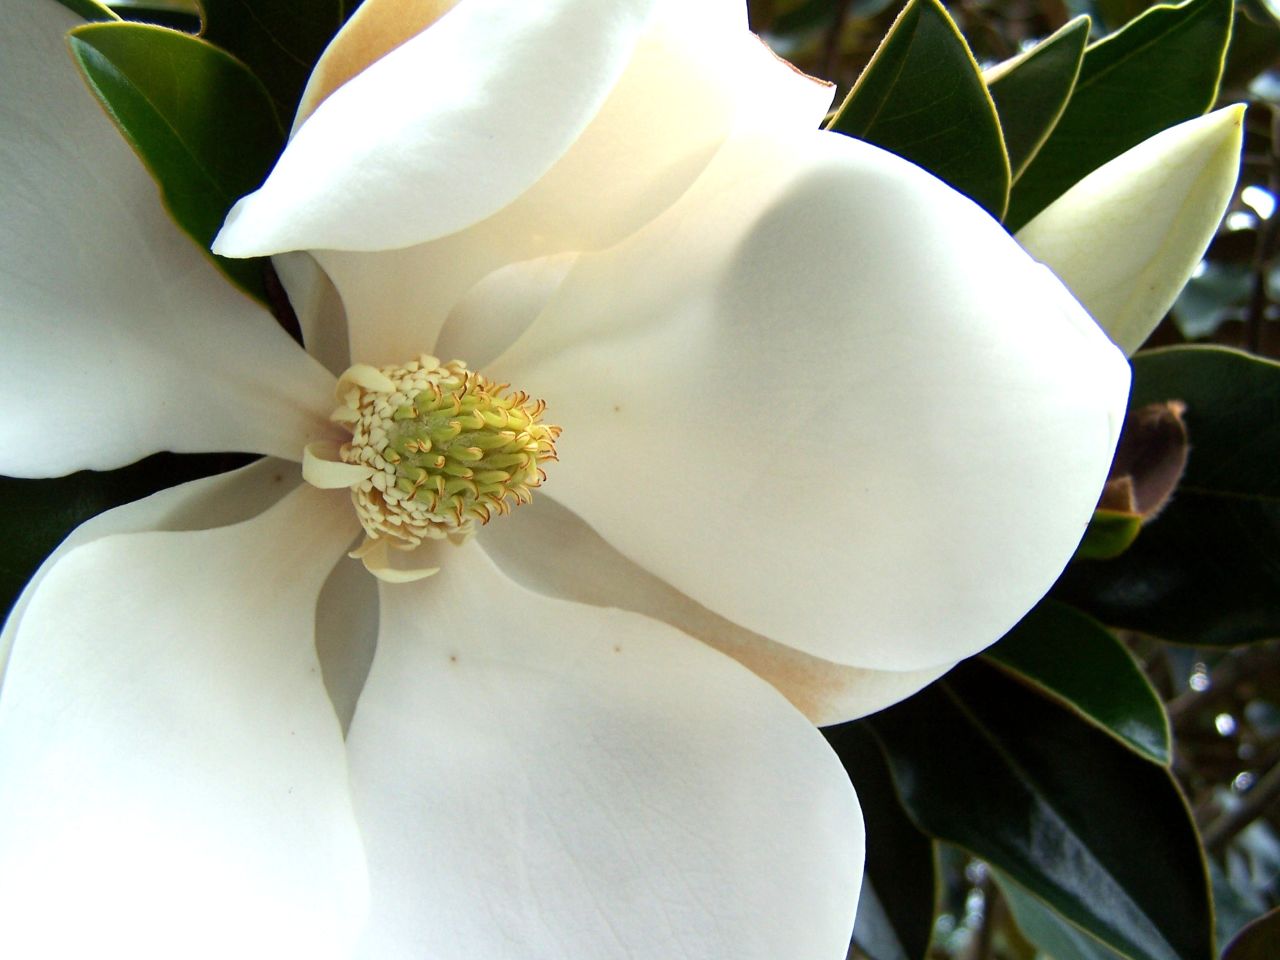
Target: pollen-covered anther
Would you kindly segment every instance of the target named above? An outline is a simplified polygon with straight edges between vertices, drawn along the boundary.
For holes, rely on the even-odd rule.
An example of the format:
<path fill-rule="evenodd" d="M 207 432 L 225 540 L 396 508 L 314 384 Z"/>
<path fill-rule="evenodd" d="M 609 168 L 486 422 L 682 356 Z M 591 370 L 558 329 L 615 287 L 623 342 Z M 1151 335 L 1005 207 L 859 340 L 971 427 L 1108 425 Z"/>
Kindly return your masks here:
<path fill-rule="evenodd" d="M 561 428 L 539 421 L 547 405 L 521 391 L 509 393 L 509 384 L 493 383 L 456 360 L 441 365 L 437 358 L 425 355 L 400 367 L 353 366 L 340 377 L 337 392 L 338 407 L 330 419 L 351 431 L 353 437 L 336 451 L 344 464 L 363 469 L 362 478 L 351 486 L 356 512 L 367 535 L 365 552 L 378 540 L 381 548 L 412 549 L 428 539 L 465 537 L 482 525 L 531 500 L 531 491 L 547 479 L 540 463 L 556 459 L 555 444 Z"/>

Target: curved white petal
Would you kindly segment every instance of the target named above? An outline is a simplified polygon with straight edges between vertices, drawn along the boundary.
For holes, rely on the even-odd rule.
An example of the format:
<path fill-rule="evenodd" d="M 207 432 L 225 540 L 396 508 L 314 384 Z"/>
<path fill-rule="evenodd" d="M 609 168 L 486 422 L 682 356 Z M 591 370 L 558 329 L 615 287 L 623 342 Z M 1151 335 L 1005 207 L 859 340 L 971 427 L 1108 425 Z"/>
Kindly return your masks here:
<path fill-rule="evenodd" d="M 276 272 L 295 312 L 306 350 L 335 376 L 351 365 L 346 318 L 341 298 L 330 279 L 311 255 L 304 252 L 289 252 L 271 258 Z"/>
<path fill-rule="evenodd" d="M 528 588 L 557 597 L 600 606 L 627 609 L 674 626 L 739 661 L 775 687 L 816 725 L 834 724 L 864 716 L 903 700 L 947 672 L 950 664 L 917 671 L 882 671 L 852 667 L 817 658 L 752 632 L 708 610 L 622 555 L 572 512 L 539 491 L 532 503 L 487 526 L 480 535 L 482 546 L 503 571 Z"/>
<path fill-rule="evenodd" d="M 156 451 L 245 451 L 299 458 L 303 443 L 323 435 L 332 377 L 299 350 L 266 312 L 233 289 L 167 218 L 154 183 L 77 76 L 62 35 L 79 21 L 53 0 L 8 5 L 0 25 L 0 89 L 0 274 L 4 291 L 0 312 L 5 347 L 0 352 L 0 404 L 7 411 L 0 428 L 0 472 L 17 476 L 49 476 L 81 468 L 114 468 Z"/>
<path fill-rule="evenodd" d="M 206 531 L 105 536 L 71 551 L 46 574 L 22 617 L 0 704 L 0 909 L 0 943 L 11 956 L 89 957 L 101 954 L 104 944 L 127 945 L 131 957 L 345 957 L 363 917 L 367 894 L 360 841 L 351 810 L 340 729 L 322 684 L 313 643 L 316 596 L 335 558 L 353 534 L 346 500 L 304 486 L 258 517 L 232 527 Z"/>
<path fill-rule="evenodd" d="M 565 152 L 597 112 L 633 52 L 655 0 L 624 0 L 603 5 L 595 0 L 556 0 L 514 5 L 504 0 L 468 0 L 337 88 L 300 127 L 264 185 L 234 207 L 214 248 L 219 252 L 239 256 L 326 247 L 372 250 L 407 246 L 451 233 L 487 217 L 523 193 Z"/>
<path fill-rule="evenodd" d="M 299 477 L 296 465 L 272 458 L 265 458 L 243 468 L 178 485 L 97 515 L 76 528 L 42 563 L 15 602 L 0 633 L 0 684 L 16 632 L 26 607 L 42 579 L 67 552 L 79 546 L 109 535 L 159 530 L 171 531 L 211 529 L 241 522 L 259 514 L 296 486 Z"/>
<path fill-rule="evenodd" d="M 458 4 L 459 0 L 363 0 L 326 48 L 313 69 L 301 98 L 290 135 L 295 134 L 298 128 L 330 94 L 379 59 L 433 24 L 442 16 Z"/>
<path fill-rule="evenodd" d="M 1244 113 L 1242 104 L 1182 123 L 1159 133 L 1089 174 L 1020 230 L 1016 238 L 1030 254 L 1050 266 L 1109 335 L 1127 354 L 1136 351 L 1163 317 L 1203 256 L 1233 195 L 1240 161 Z"/>
<path fill-rule="evenodd" d="M 510 264 L 491 272 L 467 291 L 450 311 L 434 347 L 437 356 L 465 358 L 472 368 L 482 367 L 502 353 L 535 319 L 556 291 L 576 259 L 576 253 L 567 253 Z"/>
<path fill-rule="evenodd" d="M 354 361 L 380 366 L 400 364 L 422 352 L 432 353 L 450 312 L 467 291 L 490 272 L 532 256 L 525 232 L 508 229 L 500 216 L 443 240 L 408 248 L 371 253 L 327 250 L 312 251 L 339 292 L 348 320 L 350 355 Z"/>
<path fill-rule="evenodd" d="M 860 142 L 829 133 L 798 138 L 748 138 L 726 149 L 682 203 L 626 243 L 578 261 L 546 309 L 512 349 L 485 372 L 548 401 L 547 420 L 564 426 L 548 490 L 628 556 L 697 601 L 750 630 L 829 660 L 876 669 L 914 670 L 956 661 L 998 639 L 1048 588 L 1074 551 L 1105 479 L 1126 400 L 1129 366 L 1063 287 L 979 208 L 913 166 Z"/>
<path fill-rule="evenodd" d="M 863 838 L 856 799 L 839 764 L 811 725 L 771 688 L 731 660 L 664 625 L 633 614 L 556 600 L 525 591 L 501 574 L 474 543 L 441 547 L 441 574 L 418 585 L 382 587 L 382 623 L 375 661 L 349 734 L 353 790 L 370 863 L 373 913 L 359 957 L 428 956 L 440 960 L 588 957 L 592 960 L 663 960 L 684 956 L 766 960 L 788 957 L 840 960 L 846 951 L 860 877 Z"/>
<path fill-rule="evenodd" d="M 387 178 L 385 199 L 378 208 L 337 187 L 326 186 L 326 201 L 339 204 L 325 233 L 299 233 L 305 220 L 288 220 L 287 212 L 263 213 L 289 232 L 276 246 L 332 247 L 316 254 L 341 293 L 351 325 L 352 357 L 369 363 L 394 363 L 421 350 L 435 350 L 435 337 L 462 294 L 490 272 L 518 261 L 612 244 L 667 208 L 700 174 L 731 128 L 744 125 L 796 130 L 816 128 L 831 100 L 831 88 L 800 74 L 774 56 L 746 30 L 742 4 L 726 0 L 659 0 L 628 64 L 584 130 L 540 177 L 520 186 L 520 195 L 495 199 L 478 222 L 456 234 L 432 240 L 457 228 L 432 215 L 430 227 L 405 240 L 416 205 L 454 202 L 459 196 L 451 187 L 397 165 L 410 152 L 402 139 L 378 154 L 377 172 Z M 495 164 L 505 171 L 522 148 L 516 133 L 499 126 L 496 113 L 475 120 L 490 125 L 483 156 L 444 170 L 473 176 Z M 501 94 L 534 116 L 543 117 L 549 109 L 524 99 L 539 96 L 538 87 L 515 85 Z M 356 78 L 377 77 L 392 57 L 413 57 L 420 36 Z M 381 117 L 388 92 L 371 84 L 364 112 Z M 224 232 L 219 251 L 241 253 L 235 242 L 245 228 L 237 226 Z M 313 156 L 317 169 L 332 162 L 345 163 L 349 151 Z M 540 69 L 554 67 L 563 42 L 557 35 Z M 364 221 L 345 208 L 356 203 L 370 227 L 360 234 L 353 225 Z M 468 3 L 425 32 L 426 37 L 469 8 Z M 306 152 L 301 133 L 286 155 Z M 243 204 L 249 212 L 268 201 L 249 197 Z M 327 101 L 303 130 L 325 116 Z M 287 176 L 283 164 L 268 183 Z M 308 206 L 307 215 L 325 208 L 320 204 Z"/>

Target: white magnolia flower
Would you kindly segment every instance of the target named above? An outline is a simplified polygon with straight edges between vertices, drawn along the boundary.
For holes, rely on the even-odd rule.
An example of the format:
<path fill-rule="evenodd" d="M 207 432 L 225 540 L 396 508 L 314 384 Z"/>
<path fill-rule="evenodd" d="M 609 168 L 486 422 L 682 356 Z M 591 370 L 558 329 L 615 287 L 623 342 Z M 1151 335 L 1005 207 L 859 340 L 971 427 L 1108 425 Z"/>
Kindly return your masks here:
<path fill-rule="evenodd" d="M 1 470 L 24 477 L 121 466 L 157 450 L 259 452 L 254 466 L 166 491 L 86 523 L 41 568 L 4 628 L 10 653 L 0 704 L 0 947 L 11 957 L 97 956 L 106 943 L 139 957 L 842 958 L 863 863 L 859 810 L 845 773 L 813 726 L 859 716 L 900 699 L 998 638 L 1050 585 L 1073 550 L 1100 491 L 1125 406 L 1128 365 L 1063 286 L 978 208 L 920 170 L 854 140 L 816 132 L 831 92 L 772 57 L 747 31 L 742 4 L 725 0 L 545 0 L 540 4 L 366 2 L 317 67 L 293 140 L 263 188 L 236 207 L 217 244 L 228 255 L 272 254 L 300 316 L 308 353 L 223 280 L 163 214 L 152 182 L 79 81 L 62 45 L 74 18 L 55 3 L 6 0 L 0 24 L 0 264 L 4 270 Z M 435 477 L 474 452 L 426 465 L 391 421 L 400 465 L 374 437 L 335 463 L 360 400 L 377 420 L 386 378 L 422 353 L 457 359 L 548 403 L 547 419 L 565 428 L 547 487 L 470 537 L 433 538 L 457 504 Z M 440 571 L 412 582 L 377 581 L 346 555 L 362 532 L 351 494 L 302 482 L 306 474 L 322 486 L 362 484 L 366 535 L 397 510 L 372 477 L 379 470 L 440 514 L 417 550 L 375 554 L 371 565 Z M 524 498 L 531 462 L 517 458 L 470 480 Z M 492 418 L 483 456 L 510 415 L 484 404 L 467 431 Z M 391 404 L 434 438 L 415 398 Z M 555 437 L 541 434 L 526 451 L 537 461 Z"/>

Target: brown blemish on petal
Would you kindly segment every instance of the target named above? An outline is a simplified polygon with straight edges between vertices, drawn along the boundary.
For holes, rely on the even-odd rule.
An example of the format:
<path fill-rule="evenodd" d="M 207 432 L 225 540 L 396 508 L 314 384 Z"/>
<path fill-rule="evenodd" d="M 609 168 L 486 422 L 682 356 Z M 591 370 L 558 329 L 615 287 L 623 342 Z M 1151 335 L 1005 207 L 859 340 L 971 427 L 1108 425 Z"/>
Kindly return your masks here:
<path fill-rule="evenodd" d="M 405 42 L 428 28 L 457 4 L 460 0 L 366 0 L 330 44 L 315 67 L 302 98 L 294 123 L 295 130 L 330 94 L 366 68 Z"/>
<path fill-rule="evenodd" d="M 825 89 L 832 89 L 836 86 L 833 82 L 822 79 L 809 74 L 792 63 L 779 55 L 763 40 L 759 36 L 755 37 L 775 59 L 787 67 L 795 74 Z"/>

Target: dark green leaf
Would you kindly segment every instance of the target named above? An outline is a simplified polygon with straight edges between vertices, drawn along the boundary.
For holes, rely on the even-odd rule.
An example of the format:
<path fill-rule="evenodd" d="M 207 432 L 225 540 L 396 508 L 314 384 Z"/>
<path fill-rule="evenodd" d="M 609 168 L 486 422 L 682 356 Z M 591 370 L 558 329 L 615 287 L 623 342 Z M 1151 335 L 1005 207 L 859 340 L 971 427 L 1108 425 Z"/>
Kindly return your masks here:
<path fill-rule="evenodd" d="M 293 115 L 313 66 L 342 23 L 342 0 L 200 0 L 205 16 L 204 37 L 242 60 L 266 86 L 282 119 L 289 120 Z"/>
<path fill-rule="evenodd" d="M 1168 764 L 1170 753 L 1168 721 L 1159 697 L 1129 653 L 1109 631 L 1086 615 L 1062 603 L 1045 599 L 985 655 L 1056 697 L 1124 743 L 1158 763 Z"/>
<path fill-rule="evenodd" d="M 1055 129 L 1014 185 L 1005 225 L 1014 232 L 1087 174 L 1149 137 L 1173 125 L 1204 113 L 1215 101 L 1232 20 L 1233 0 L 1190 0 L 1179 6 L 1160 6 L 1150 10 L 1118 32 L 1087 48 L 1073 94 Z"/>
<path fill-rule="evenodd" d="M 125 468 L 107 472 L 84 471 L 60 478 L 42 479 L 17 479 L 0 476 L 0 540 L 6 547 L 0 555 L 0 610 L 5 616 L 19 593 L 44 558 L 77 526 L 101 512 L 183 482 L 241 466 L 253 458 L 243 456 L 158 454 Z"/>
<path fill-rule="evenodd" d="M 192 34 L 198 33 L 200 28 L 200 15 L 194 0 L 107 0 L 121 18 L 130 21 L 165 26 Z"/>
<path fill-rule="evenodd" d="M 999 217 L 1003 214 L 1008 198 L 1010 172 L 995 108 L 974 59 L 951 18 L 936 0 L 910 0 L 829 125 L 831 129 L 873 143 L 928 170 Z"/>
<path fill-rule="evenodd" d="M 866 869 L 853 939 L 871 960 L 924 960 L 931 934 L 936 882 L 932 842 L 911 823 L 895 791 L 885 759 L 864 724 L 856 722 L 828 728 L 823 731 L 848 772 L 859 797 L 866 826 L 867 848 Z"/>
<path fill-rule="evenodd" d="M 1146 760 L 1060 704 L 988 664 L 972 659 L 912 698 L 867 720 L 886 749 L 897 788 L 914 820 L 930 834 L 963 847 L 1002 870 L 1065 917 L 1134 960 L 1211 960 L 1211 920 L 1206 870 L 1190 814 L 1168 770 Z"/>
<path fill-rule="evenodd" d="M 1109 559 L 1123 552 L 1134 542 L 1141 530 L 1142 518 L 1136 514 L 1112 510 L 1097 509 L 1091 518 L 1085 534 L 1075 554 L 1076 558 L 1093 559 Z"/>
<path fill-rule="evenodd" d="M 1079 73 L 1089 32 L 1090 18 L 1083 16 L 1072 20 L 1031 50 L 988 73 L 988 89 L 997 109 L 1014 179 L 1018 177 L 1047 139 L 1065 108 Z"/>
<path fill-rule="evenodd" d="M 159 183 L 164 201 L 178 225 L 207 249 L 234 201 L 257 187 L 275 161 L 284 139 L 266 91 L 240 62 L 203 40 L 172 30 L 135 23 L 107 23 L 82 26 L 71 32 L 71 48 L 88 82 Z M 213 258 L 225 273 L 251 294 L 265 300 L 261 262 Z"/>
<path fill-rule="evenodd" d="M 1103 622 L 1186 643 L 1225 645 L 1280 636 L 1280 443 L 1280 364 L 1220 347 L 1171 347 L 1135 356 L 1132 406 L 1172 399 L 1185 401 L 1190 450 L 1186 473 L 1169 506 L 1145 527 L 1132 547 L 1114 560 L 1073 562 L 1055 589 L 1055 596 L 1083 608 Z"/>
<path fill-rule="evenodd" d="M 96 0 L 56 0 L 62 5 L 86 20 L 91 22 L 100 21 L 112 21 L 120 19 L 114 12 Z"/>
<path fill-rule="evenodd" d="M 1026 938 L 1055 960 L 1125 960 L 1122 956 L 1062 918 L 1000 871 L 992 871 L 1020 929 Z"/>
<path fill-rule="evenodd" d="M 1242 929 L 1224 950 L 1222 960 L 1274 960 L 1280 951 L 1280 908 L 1276 908 L 1252 922 Z"/>
<path fill-rule="evenodd" d="M 1157 5 L 1158 0 L 1094 0 L 1089 6 L 1096 11 L 1103 28 L 1101 32 L 1108 33 L 1119 29 L 1153 6 Z"/>

